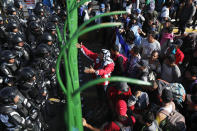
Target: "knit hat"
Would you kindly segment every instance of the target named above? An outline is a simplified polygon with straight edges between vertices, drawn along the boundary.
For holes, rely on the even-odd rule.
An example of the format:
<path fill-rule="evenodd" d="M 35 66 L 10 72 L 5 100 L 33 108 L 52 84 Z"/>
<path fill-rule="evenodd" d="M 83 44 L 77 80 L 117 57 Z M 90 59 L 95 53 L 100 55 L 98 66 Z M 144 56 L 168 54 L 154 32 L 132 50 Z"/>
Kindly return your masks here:
<path fill-rule="evenodd" d="M 177 46 L 181 47 L 181 46 L 183 43 L 184 42 L 180 39 L 178 39 L 174 41 L 173 44 L 177 45 Z"/>
<path fill-rule="evenodd" d="M 172 92 L 168 89 L 164 89 L 162 92 L 162 93 L 161 97 L 163 102 L 166 103 L 171 102 L 173 100 L 173 96 Z"/>
<path fill-rule="evenodd" d="M 118 102 L 116 104 L 116 110 L 117 114 L 121 116 L 125 116 L 127 112 L 127 105 L 125 101 L 123 100 L 118 100 Z"/>

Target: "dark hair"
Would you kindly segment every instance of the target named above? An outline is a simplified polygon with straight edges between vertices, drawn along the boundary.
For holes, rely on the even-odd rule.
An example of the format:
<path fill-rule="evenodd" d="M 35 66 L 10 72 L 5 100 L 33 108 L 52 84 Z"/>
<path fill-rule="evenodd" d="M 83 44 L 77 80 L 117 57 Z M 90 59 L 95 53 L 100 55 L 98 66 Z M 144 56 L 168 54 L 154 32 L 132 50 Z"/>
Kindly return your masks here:
<path fill-rule="evenodd" d="M 130 42 L 135 40 L 136 38 L 133 31 L 129 30 L 127 30 L 125 35 L 126 41 L 127 42 L 129 42 L 130 44 Z"/>
<path fill-rule="evenodd" d="M 171 26 L 167 27 L 166 28 L 166 29 L 168 33 L 172 33 L 173 29 L 173 27 Z"/>
<path fill-rule="evenodd" d="M 172 54 L 171 54 L 167 56 L 167 58 L 170 63 L 174 63 L 176 60 L 175 56 Z"/>
<path fill-rule="evenodd" d="M 91 1 L 89 4 L 88 2 L 88 9 L 93 7 L 93 5 Z"/>
<path fill-rule="evenodd" d="M 173 3 L 170 1 L 169 1 L 165 3 L 166 8 L 167 7 L 171 7 Z"/>
<path fill-rule="evenodd" d="M 197 66 L 192 66 L 190 70 L 191 75 L 193 76 L 197 76 Z"/>
<path fill-rule="evenodd" d="M 156 38 L 156 32 L 151 30 L 149 32 L 148 30 L 148 35 L 150 35 L 154 38 Z"/>
<path fill-rule="evenodd" d="M 151 55 L 157 53 L 158 53 L 159 56 L 159 52 L 157 50 L 153 50 L 155 51 L 152 51 Z"/>
<path fill-rule="evenodd" d="M 172 101 L 173 99 L 173 95 L 171 91 L 167 89 L 164 89 L 162 92 L 161 98 L 162 98 L 163 103 L 168 103 Z"/>
<path fill-rule="evenodd" d="M 155 119 L 154 113 L 150 111 L 148 111 L 148 112 L 144 114 L 143 118 L 145 123 L 147 123 L 151 124 Z"/>
<path fill-rule="evenodd" d="M 138 54 L 140 52 L 140 48 L 138 46 L 134 46 L 132 49 L 134 53 L 134 54 Z"/>
<path fill-rule="evenodd" d="M 111 49 L 111 50 L 115 51 L 119 51 L 119 49 L 118 45 L 116 45 L 114 44 Z"/>

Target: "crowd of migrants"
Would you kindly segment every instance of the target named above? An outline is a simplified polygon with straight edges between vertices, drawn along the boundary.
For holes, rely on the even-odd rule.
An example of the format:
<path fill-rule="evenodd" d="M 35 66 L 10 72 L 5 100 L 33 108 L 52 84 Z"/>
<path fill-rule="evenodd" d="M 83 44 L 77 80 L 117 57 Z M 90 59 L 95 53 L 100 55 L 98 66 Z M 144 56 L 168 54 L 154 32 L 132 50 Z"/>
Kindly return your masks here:
<path fill-rule="evenodd" d="M 196 33 L 185 33 L 185 28 L 191 26 L 195 29 L 196 9 L 196 2 L 191 0 L 179 1 L 174 1 L 168 0 L 155 2 L 154 0 L 144 1 L 131 1 L 127 0 L 123 1 L 119 0 L 105 1 L 100 1 L 100 10 L 93 12 L 92 3 L 82 6 L 79 11 L 79 25 L 93 16 L 101 14 L 106 12 L 120 10 L 126 10 L 127 14 L 117 15 L 96 19 L 94 23 L 98 24 L 104 22 L 122 22 L 123 26 L 112 28 L 102 29 L 103 46 L 107 49 L 101 49 L 100 53 L 95 53 L 86 48 L 86 43 L 80 42 L 75 46 L 80 49 L 83 54 L 93 61 L 93 65 L 85 69 L 83 73 L 92 74 L 94 78 L 108 78 L 111 76 L 121 76 L 138 79 L 152 83 L 152 86 L 139 86 L 123 82 L 110 83 L 106 81 L 96 86 L 98 98 L 98 105 L 103 106 L 105 103 L 110 109 L 110 118 L 103 122 L 102 126 L 98 128 L 93 125 L 84 115 L 83 122 L 84 127 L 94 131 L 98 131 L 102 130 L 107 131 L 137 131 L 141 130 L 146 131 L 157 131 L 161 130 L 178 131 L 195 130 L 197 126 L 197 58 Z M 178 26 L 178 32 L 174 34 L 173 29 Z"/>
<path fill-rule="evenodd" d="M 195 29 L 196 13 L 196 2 L 191 0 L 175 1 L 159 1 L 149 0 L 145 1 L 113 0 L 98 1 L 100 6 L 99 10 L 93 10 L 93 2 L 86 3 L 78 9 L 79 25 L 92 17 L 106 12 L 118 10 L 126 10 L 128 14 L 117 15 L 96 19 L 92 24 L 98 24 L 104 22 L 122 22 L 123 26 L 112 28 L 102 29 L 103 44 L 108 49 L 102 49 L 100 53 L 95 53 L 87 49 L 83 43 L 75 44 L 87 57 L 93 61 L 93 65 L 89 68 L 85 68 L 84 73 L 93 74 L 93 78 L 107 78 L 111 76 L 124 76 L 138 79 L 152 83 L 152 86 L 139 86 L 128 84 L 124 82 L 110 83 L 107 81 L 96 86 L 98 96 L 100 105 L 107 104 L 111 111 L 111 121 L 105 122 L 101 128 L 96 128 L 87 123 L 85 118 L 83 118 L 83 126 L 92 130 L 111 130 L 115 131 L 124 130 L 147 130 L 151 131 L 162 130 L 174 130 L 176 131 L 195 130 L 197 119 L 197 58 L 196 33 L 184 33 L 187 26 L 192 25 Z M 48 115 L 46 104 L 49 97 L 60 97 L 62 92 L 58 90 L 55 72 L 55 65 L 57 57 L 59 53 L 59 45 L 56 30 L 56 24 L 61 29 L 66 18 L 65 6 L 61 5 L 47 3 L 46 1 L 36 3 L 34 7 L 28 8 L 29 18 L 24 18 L 21 1 L 16 0 L 11 4 L 6 6 L 6 12 L 0 16 L 0 80 L 1 84 L 0 97 L 0 112 L 1 130 L 15 131 L 34 130 L 32 131 L 47 130 L 47 125 L 44 117 Z M 178 25 L 179 29 L 178 35 L 173 34 L 173 27 Z M 171 18 L 176 20 L 172 22 Z"/>

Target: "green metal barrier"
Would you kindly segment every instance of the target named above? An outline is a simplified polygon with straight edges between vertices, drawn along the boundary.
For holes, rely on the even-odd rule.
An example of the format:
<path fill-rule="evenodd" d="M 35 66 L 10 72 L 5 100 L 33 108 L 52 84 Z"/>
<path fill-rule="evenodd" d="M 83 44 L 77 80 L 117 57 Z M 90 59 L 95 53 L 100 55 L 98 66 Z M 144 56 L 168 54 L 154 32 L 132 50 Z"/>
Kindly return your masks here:
<path fill-rule="evenodd" d="M 85 28 L 84 27 L 96 19 L 101 17 L 113 15 L 117 14 L 119 15 L 127 12 L 123 11 L 119 11 L 107 13 L 96 16 L 85 22 L 78 28 L 78 15 L 77 11 L 78 7 L 79 7 L 89 0 L 82 0 L 78 3 L 74 0 L 66 0 L 67 8 L 67 18 L 65 22 L 63 34 L 63 39 L 59 29 L 57 25 L 56 29 L 57 27 L 58 38 L 60 45 L 61 50 L 56 63 L 56 73 L 58 82 L 67 99 L 67 103 L 65 111 L 65 121 L 67 129 L 65 130 L 70 131 L 83 131 L 82 120 L 81 102 L 80 97 L 80 92 L 87 88 L 97 84 L 106 81 L 104 80 L 115 81 L 125 81 L 129 83 L 144 85 L 150 85 L 150 83 L 144 82 L 139 80 L 122 77 L 113 77 L 106 79 L 97 79 L 89 82 L 80 88 L 79 87 L 78 65 L 78 59 L 77 57 L 78 51 L 75 45 L 78 41 L 78 37 L 90 31 L 96 30 L 96 29 L 116 26 L 120 26 L 122 24 L 120 23 L 104 23 L 95 25 Z M 60 73 L 60 66 L 62 62 L 63 66 L 63 67 L 65 71 L 63 77 L 67 78 L 66 79 L 66 83 L 63 83 Z M 67 35 L 66 32 L 70 32 Z M 68 35 L 68 39 L 67 41 L 67 37 Z"/>

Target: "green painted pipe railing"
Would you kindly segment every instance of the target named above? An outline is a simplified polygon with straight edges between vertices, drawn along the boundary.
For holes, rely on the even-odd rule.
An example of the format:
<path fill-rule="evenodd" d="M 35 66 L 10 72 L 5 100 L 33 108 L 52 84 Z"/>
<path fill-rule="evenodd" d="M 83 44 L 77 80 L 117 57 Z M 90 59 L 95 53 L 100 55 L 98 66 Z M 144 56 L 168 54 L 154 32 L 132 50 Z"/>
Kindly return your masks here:
<path fill-rule="evenodd" d="M 78 37 L 88 32 L 101 28 L 111 27 L 115 26 L 119 26 L 122 24 L 120 23 L 104 23 L 87 27 L 86 26 L 91 22 L 98 18 L 99 18 L 112 15 L 119 15 L 127 12 L 123 11 L 118 11 L 106 13 L 96 16 L 85 22 L 78 28 L 78 16 L 77 9 L 86 2 L 91 0 L 82 0 L 78 3 L 74 0 L 66 0 L 66 2 L 67 18 L 64 24 L 63 31 L 63 35 L 61 33 L 58 27 L 59 26 L 56 26 L 60 48 L 60 52 L 58 58 L 56 62 L 56 72 L 57 80 L 63 92 L 66 96 L 67 102 L 65 112 L 65 122 L 67 129 L 64 130 L 69 131 L 83 131 L 82 120 L 81 102 L 80 97 L 80 92 L 92 86 L 105 81 L 107 80 L 112 81 L 125 81 L 129 83 L 135 84 L 146 85 L 150 85 L 150 83 L 147 83 L 139 80 L 122 77 L 113 77 L 106 79 L 97 79 L 89 82 L 84 85 L 80 88 L 79 87 L 78 64 L 78 51 L 75 45 L 78 41 Z M 66 81 L 64 83 L 61 77 L 64 77 Z M 63 70 L 65 71 L 63 72 L 59 72 Z M 61 67 L 62 70 L 60 70 L 60 65 Z"/>
<path fill-rule="evenodd" d="M 151 86 L 151 83 L 150 82 L 146 82 L 141 80 L 135 79 L 125 77 L 121 77 L 116 76 L 109 78 L 102 79 L 104 78 L 93 80 L 87 83 L 74 92 L 72 95 L 73 98 L 79 93 L 84 90 L 97 84 L 102 83 L 106 81 L 115 82 L 126 82 L 132 84 L 140 85 Z"/>

